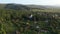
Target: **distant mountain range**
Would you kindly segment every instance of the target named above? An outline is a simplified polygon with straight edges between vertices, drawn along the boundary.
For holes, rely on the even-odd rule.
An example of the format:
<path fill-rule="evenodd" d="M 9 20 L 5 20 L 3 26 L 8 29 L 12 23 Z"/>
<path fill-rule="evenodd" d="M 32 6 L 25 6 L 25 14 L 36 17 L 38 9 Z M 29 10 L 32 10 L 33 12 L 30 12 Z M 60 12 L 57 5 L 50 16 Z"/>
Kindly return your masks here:
<path fill-rule="evenodd" d="M 60 7 L 53 6 L 49 6 L 45 5 L 47 6 L 39 5 L 28 5 L 16 4 L 0 4 L 0 9 L 9 9 L 20 10 L 25 10 L 36 9 L 43 9 L 54 8 L 58 8 Z"/>

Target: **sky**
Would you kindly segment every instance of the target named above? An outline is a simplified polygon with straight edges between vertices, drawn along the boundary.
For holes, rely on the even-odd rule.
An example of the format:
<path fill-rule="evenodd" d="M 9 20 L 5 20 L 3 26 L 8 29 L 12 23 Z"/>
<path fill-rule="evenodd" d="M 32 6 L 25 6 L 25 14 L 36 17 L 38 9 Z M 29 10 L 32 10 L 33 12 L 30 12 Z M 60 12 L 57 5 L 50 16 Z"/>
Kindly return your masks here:
<path fill-rule="evenodd" d="M 0 3 L 11 3 L 22 4 L 31 4 L 42 5 L 60 5 L 60 0 L 0 0 Z"/>

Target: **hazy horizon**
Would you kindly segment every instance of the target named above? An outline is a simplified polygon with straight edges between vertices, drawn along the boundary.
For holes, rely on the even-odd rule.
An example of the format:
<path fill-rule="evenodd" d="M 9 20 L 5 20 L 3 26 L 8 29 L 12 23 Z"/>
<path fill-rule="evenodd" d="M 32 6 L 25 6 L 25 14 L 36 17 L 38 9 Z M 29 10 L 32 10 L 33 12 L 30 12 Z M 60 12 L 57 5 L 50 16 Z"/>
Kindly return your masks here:
<path fill-rule="evenodd" d="M 38 5 L 53 5 L 51 6 L 55 5 L 59 5 L 60 7 L 60 0 L 0 0 L 0 4 L 3 3 L 1 4 L 13 3 L 18 4 L 22 4 L 29 5 L 27 4 Z"/>

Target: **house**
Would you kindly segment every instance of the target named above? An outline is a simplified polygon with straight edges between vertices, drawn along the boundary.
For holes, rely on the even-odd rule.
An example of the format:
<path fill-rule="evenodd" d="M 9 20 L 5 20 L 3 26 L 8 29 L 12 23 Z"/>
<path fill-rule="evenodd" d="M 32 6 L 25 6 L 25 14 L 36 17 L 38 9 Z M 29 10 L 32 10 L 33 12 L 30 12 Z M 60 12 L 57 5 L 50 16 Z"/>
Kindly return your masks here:
<path fill-rule="evenodd" d="M 30 20 L 33 16 L 31 13 L 29 16 Z"/>
<path fill-rule="evenodd" d="M 36 26 L 36 28 L 41 28 L 38 26 Z"/>

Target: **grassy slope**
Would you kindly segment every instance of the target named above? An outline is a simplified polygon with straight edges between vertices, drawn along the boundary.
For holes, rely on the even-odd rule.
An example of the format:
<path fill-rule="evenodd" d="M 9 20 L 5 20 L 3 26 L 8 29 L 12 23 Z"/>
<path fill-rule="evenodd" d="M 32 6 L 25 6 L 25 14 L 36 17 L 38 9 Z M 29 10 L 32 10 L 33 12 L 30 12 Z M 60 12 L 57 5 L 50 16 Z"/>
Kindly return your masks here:
<path fill-rule="evenodd" d="M 6 4 L 0 4 L 0 9 L 4 9 L 4 8 Z"/>
<path fill-rule="evenodd" d="M 17 10 L 0 10 L 0 24 L 1 24 L 1 27 L 0 27 L 1 29 L 0 29 L 0 33 L 2 33 L 3 32 L 5 34 L 6 32 L 14 32 L 16 30 L 16 31 L 18 30 L 22 34 L 24 33 L 25 34 L 25 33 L 28 33 L 28 34 L 34 34 L 35 33 L 36 34 L 37 33 L 37 31 L 35 31 L 35 28 L 33 28 L 33 30 L 30 29 L 23 30 L 23 25 L 24 23 L 29 23 L 29 26 L 33 25 L 34 24 L 34 21 L 29 21 L 29 20 L 26 21 L 26 20 L 23 20 L 22 15 L 23 15 L 25 16 L 32 12 L 28 12 L 28 11 L 22 11 L 21 10 L 17 12 Z M 49 28 L 46 29 L 50 30 L 49 33 L 53 34 L 53 33 L 56 33 L 56 32 L 60 34 L 59 32 L 58 29 L 55 29 L 54 27 L 59 26 L 59 23 L 58 22 L 57 23 L 53 19 L 51 23 L 52 24 L 51 27 L 49 26 Z M 37 21 L 39 23 L 35 25 L 37 25 L 40 26 L 40 28 L 45 28 L 46 26 L 48 27 L 46 24 L 49 24 L 43 21 Z M 11 18 L 11 14 L 12 16 L 16 17 L 16 18 L 19 17 L 21 20 L 18 19 L 17 22 L 15 21 L 13 23 L 11 19 L 13 19 L 13 18 Z M 35 13 L 31 13 L 38 17 L 38 18 L 45 18 L 46 16 L 40 16 L 38 14 Z M 53 31 L 53 33 L 50 32 Z M 49 29 L 52 28 L 52 29 Z M 35 27 L 33 26 L 33 27 Z M 52 30 L 52 29 L 54 29 Z M 7 19 L 7 20 L 6 20 Z M 59 20 L 60 21 L 60 20 Z M 25 24 L 26 25 L 26 24 Z M 53 26 L 52 26 L 53 25 Z M 27 26 L 28 27 L 28 26 Z M 22 28 L 22 29 L 21 29 Z M 60 30 L 60 29 L 59 30 Z M 41 33 L 42 33 L 42 32 Z"/>

